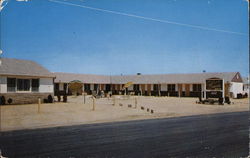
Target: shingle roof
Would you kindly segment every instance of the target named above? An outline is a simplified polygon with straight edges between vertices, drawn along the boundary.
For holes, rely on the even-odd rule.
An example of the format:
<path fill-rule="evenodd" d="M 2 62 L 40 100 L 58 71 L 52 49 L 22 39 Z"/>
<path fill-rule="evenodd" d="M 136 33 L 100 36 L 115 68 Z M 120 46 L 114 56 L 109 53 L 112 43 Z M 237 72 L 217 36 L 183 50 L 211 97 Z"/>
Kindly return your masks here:
<path fill-rule="evenodd" d="M 69 82 L 73 80 L 79 80 L 84 83 L 97 83 L 104 84 L 106 83 L 111 84 L 109 83 L 116 84 L 124 84 L 128 82 L 132 82 L 135 84 L 158 84 L 169 83 L 167 84 L 176 83 L 204 83 L 206 79 L 215 77 L 218 78 L 223 78 L 225 82 L 230 82 L 236 74 L 238 72 L 225 72 L 223 73 L 200 73 L 180 74 L 169 74 L 149 75 L 133 75 L 115 76 L 95 75 L 78 74 L 66 73 L 54 73 L 56 77 L 55 83 L 56 82 Z"/>
<path fill-rule="evenodd" d="M 175 83 L 204 83 L 205 79 L 212 78 L 212 77 L 223 78 L 225 82 L 230 82 L 237 73 L 237 72 L 210 73 L 200 73 L 178 74 L 169 74 L 147 75 L 129 75 L 119 76 L 97 75 L 85 74 L 63 73 L 52 73 L 40 65 L 35 62 L 27 60 L 23 60 L 6 58 L 1 58 L 2 63 L 0 67 L 0 75 L 16 75 L 27 76 L 50 77 L 56 77 L 55 82 L 62 82 L 67 83 L 73 80 L 78 80 L 84 83 L 91 83 L 108 84 L 112 83 L 113 84 L 124 84 L 128 82 L 132 82 L 135 84 L 155 84 L 170 83 L 168 84 Z"/>
<path fill-rule="evenodd" d="M 60 82 L 67 83 L 74 80 L 78 80 L 84 83 L 93 83 L 106 84 L 110 84 L 110 76 L 100 75 L 83 74 L 67 73 L 63 73 L 57 72 L 53 74 L 56 76 L 55 82 Z"/>
<path fill-rule="evenodd" d="M 169 74 L 149 75 L 139 75 L 119 76 L 113 76 L 112 79 L 112 83 L 121 83 L 132 82 L 136 84 L 151 84 L 149 83 L 155 84 L 170 83 L 168 84 L 175 83 L 204 83 L 206 79 L 211 78 L 215 78 L 213 77 L 219 78 L 223 78 L 225 82 L 230 82 L 233 78 L 235 76 L 236 72 L 227 72 L 225 73 L 200 73 L 180 74 Z"/>
<path fill-rule="evenodd" d="M 46 69 L 40 65 L 35 62 L 28 60 L 24 60 L 5 58 L 1 58 L 0 73 L 0 75 L 12 75 L 29 76 L 46 77 L 54 77 L 54 75 Z"/>

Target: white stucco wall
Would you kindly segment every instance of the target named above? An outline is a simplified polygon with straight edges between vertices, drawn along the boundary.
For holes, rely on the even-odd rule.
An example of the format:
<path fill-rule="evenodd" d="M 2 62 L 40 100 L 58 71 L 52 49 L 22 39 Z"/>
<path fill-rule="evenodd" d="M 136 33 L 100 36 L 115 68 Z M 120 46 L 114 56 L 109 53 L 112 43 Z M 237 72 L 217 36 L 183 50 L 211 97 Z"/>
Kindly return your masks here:
<path fill-rule="evenodd" d="M 142 91 L 142 85 L 139 85 L 139 90 Z"/>
<path fill-rule="evenodd" d="M 233 94 L 233 97 L 236 98 L 238 93 L 242 93 L 243 91 L 243 83 L 233 82 L 231 82 L 230 92 L 234 93 Z"/>
<path fill-rule="evenodd" d="M 0 93 L 7 93 L 7 77 L 1 77 L 0 75 Z"/>
<path fill-rule="evenodd" d="M 178 91 L 178 84 L 175 84 L 175 91 Z"/>
<path fill-rule="evenodd" d="M 245 84 L 243 85 L 244 87 L 243 94 L 247 93 L 249 97 L 250 85 L 249 84 Z"/>
<path fill-rule="evenodd" d="M 185 84 L 182 84 L 182 91 L 185 92 Z"/>
<path fill-rule="evenodd" d="M 205 84 L 201 84 L 201 88 L 203 92 L 205 89 Z"/>
<path fill-rule="evenodd" d="M 167 91 L 167 87 L 168 89 L 167 85 L 168 84 L 161 84 L 161 91 Z"/>
<path fill-rule="evenodd" d="M 193 91 L 193 84 L 190 84 L 189 88 L 190 86 L 190 91 Z"/>
<path fill-rule="evenodd" d="M 59 83 L 59 90 L 62 91 L 64 90 L 64 83 Z"/>
<path fill-rule="evenodd" d="M 53 93 L 54 91 L 54 89 L 53 78 L 40 78 L 40 81 L 39 92 L 44 93 Z"/>
<path fill-rule="evenodd" d="M 91 84 L 90 86 L 90 90 L 94 90 L 94 84 Z"/>

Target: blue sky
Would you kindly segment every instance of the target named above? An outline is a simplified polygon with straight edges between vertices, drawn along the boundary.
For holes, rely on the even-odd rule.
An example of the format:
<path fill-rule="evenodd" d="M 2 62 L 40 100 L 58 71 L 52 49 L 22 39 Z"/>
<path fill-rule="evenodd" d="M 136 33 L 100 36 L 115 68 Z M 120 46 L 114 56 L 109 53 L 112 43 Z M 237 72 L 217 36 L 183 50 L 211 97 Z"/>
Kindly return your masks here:
<path fill-rule="evenodd" d="M 4 52 L 3 57 L 34 60 L 53 72 L 67 72 L 97 74 L 110 74 L 114 75 L 125 74 L 134 74 L 138 72 L 145 74 L 186 73 L 196 73 L 205 70 L 208 72 L 224 72 L 239 71 L 244 77 L 249 73 L 248 14 L 247 2 L 243 0 L 131 0 L 58 0 L 65 2 L 124 13 L 150 18 L 181 23 L 234 32 L 239 32 L 244 34 L 227 33 L 219 31 L 213 31 L 150 20 L 105 12 L 51 2 L 47 0 L 32 0 L 28 2 L 18 2 L 11 0 L 1 12 L 1 48 Z"/>

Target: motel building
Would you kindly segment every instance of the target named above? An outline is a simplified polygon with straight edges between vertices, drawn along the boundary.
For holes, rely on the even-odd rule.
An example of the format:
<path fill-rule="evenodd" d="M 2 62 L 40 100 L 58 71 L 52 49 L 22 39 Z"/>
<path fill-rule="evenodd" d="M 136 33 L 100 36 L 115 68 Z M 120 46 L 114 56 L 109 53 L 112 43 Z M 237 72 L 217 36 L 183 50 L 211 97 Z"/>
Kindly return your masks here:
<path fill-rule="evenodd" d="M 54 95 L 54 80 L 55 76 L 46 69 L 33 61 L 25 60 L 2 58 L 0 68 L 0 97 L 4 97 L 7 105 L 10 98 L 12 100 L 11 104 L 18 104 L 37 103 L 39 97 L 43 102 L 43 99 L 47 99 L 49 95 Z"/>
<path fill-rule="evenodd" d="M 95 93 L 99 91 L 110 92 L 115 95 L 117 94 L 132 93 L 136 95 L 155 96 L 165 96 L 188 97 L 198 97 L 200 96 L 204 98 L 211 97 L 223 97 L 227 96 L 232 98 L 236 98 L 238 93 L 243 93 L 243 81 L 241 76 L 239 72 L 226 72 L 224 73 L 204 73 L 182 74 L 170 74 L 148 75 L 143 75 L 139 74 L 135 75 L 110 76 L 100 75 L 72 74 L 74 73 L 53 73 L 56 77 L 55 82 L 55 95 L 69 94 L 71 93 L 68 88 L 68 84 L 73 80 L 77 80 L 82 82 L 82 88 L 81 92 L 85 92 L 89 94 Z M 123 87 L 127 82 L 132 82 L 133 84 L 124 90 Z"/>
<path fill-rule="evenodd" d="M 224 97 L 228 96 L 232 98 L 236 98 L 238 93 L 243 93 L 243 81 L 239 72 L 211 73 L 168 74 L 150 75 L 143 75 L 139 74 L 135 75 L 122 75 L 118 76 L 102 75 L 75 74 L 73 73 L 51 73 L 45 68 L 33 61 L 16 59 L 2 58 L 0 68 L 0 98 L 4 97 L 8 105 L 8 99 L 12 99 L 11 104 L 16 104 L 37 103 L 39 98 L 42 100 L 47 99 L 50 94 L 53 98 L 54 95 L 70 95 L 69 83 L 76 80 L 80 82 L 82 86 L 78 93 L 81 94 L 84 92 L 88 94 L 95 94 L 102 90 L 104 93 L 121 94 L 129 94 L 148 96 L 165 96 L 188 97 L 199 97 L 208 98 L 216 96 L 217 97 Z M 122 88 L 129 82 L 133 84 L 125 89 Z"/>

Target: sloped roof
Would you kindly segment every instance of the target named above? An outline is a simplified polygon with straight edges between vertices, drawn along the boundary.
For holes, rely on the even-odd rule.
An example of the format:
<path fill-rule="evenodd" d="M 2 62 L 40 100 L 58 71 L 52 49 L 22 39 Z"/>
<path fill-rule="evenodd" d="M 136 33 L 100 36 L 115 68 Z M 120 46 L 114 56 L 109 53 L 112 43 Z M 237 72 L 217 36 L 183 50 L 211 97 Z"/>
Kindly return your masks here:
<path fill-rule="evenodd" d="M 54 75 L 45 68 L 38 64 L 38 63 L 28 60 L 24 60 L 5 58 L 1 58 L 0 73 L 0 75 L 12 75 L 29 76 L 46 77 L 54 77 Z"/>
<path fill-rule="evenodd" d="M 59 82 L 68 83 L 71 81 L 76 80 L 78 80 L 84 83 L 93 83 L 106 84 L 110 84 L 110 76 L 102 75 L 83 74 L 69 73 L 65 73 L 57 72 L 53 74 L 56 76 L 55 82 Z"/>
<path fill-rule="evenodd" d="M 135 84 L 158 84 L 169 83 L 167 84 L 176 83 L 204 83 L 205 79 L 216 77 L 217 78 L 223 78 L 225 82 L 230 82 L 238 72 L 209 73 L 200 73 L 178 74 L 168 74 L 146 75 L 130 75 L 118 76 L 98 75 L 86 74 L 64 73 L 51 73 L 45 68 L 35 62 L 28 60 L 24 60 L 5 58 L 1 58 L 2 63 L 0 67 L 0 75 L 14 75 L 27 76 L 50 77 L 56 77 L 55 82 L 62 82 L 67 83 L 73 80 L 78 80 L 84 83 L 91 83 L 108 84 L 112 83 L 113 84 L 124 84 L 128 82 L 132 82 Z"/>
<path fill-rule="evenodd" d="M 55 83 L 56 82 L 65 82 L 65 83 L 69 82 L 73 80 L 79 80 L 84 83 L 93 83 L 108 84 L 112 83 L 113 84 L 124 84 L 128 82 L 132 82 L 135 84 L 158 84 L 169 83 L 167 84 L 176 83 L 204 83 L 206 79 L 215 77 L 218 78 L 223 78 L 225 82 L 230 82 L 237 73 L 238 72 L 225 72 L 223 73 L 200 73 L 178 74 L 169 74 L 147 75 L 132 75 L 116 76 L 94 75 L 79 74 L 65 73 L 54 73 L 56 77 Z"/>
<path fill-rule="evenodd" d="M 169 84 L 174 83 L 204 83 L 206 79 L 211 78 L 215 78 L 213 77 L 219 78 L 223 78 L 225 82 L 230 82 L 236 74 L 236 72 L 227 72 L 223 73 L 199 73 L 179 74 L 168 74 L 148 75 L 138 75 L 118 76 L 112 76 L 112 83 L 117 83 L 121 84 L 132 81 L 134 84 L 150 84 L 150 83 L 154 84 L 158 84 L 169 83 Z"/>

